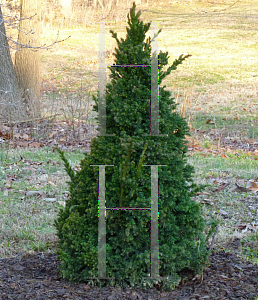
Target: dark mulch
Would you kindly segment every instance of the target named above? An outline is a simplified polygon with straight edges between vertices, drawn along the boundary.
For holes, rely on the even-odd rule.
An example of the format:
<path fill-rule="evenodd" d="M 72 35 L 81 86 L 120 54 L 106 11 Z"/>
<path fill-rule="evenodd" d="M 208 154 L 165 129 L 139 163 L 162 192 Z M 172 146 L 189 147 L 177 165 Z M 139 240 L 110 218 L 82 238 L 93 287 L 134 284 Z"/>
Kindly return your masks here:
<path fill-rule="evenodd" d="M 55 254 L 47 253 L 40 253 L 33 255 L 26 255 L 10 258 L 0 259 L 0 299 L 29 299 L 34 300 L 53 299 L 70 299 L 74 300 L 85 299 L 113 300 L 117 299 L 140 300 L 162 299 L 166 300 L 189 299 L 227 299 L 231 300 L 238 299 L 255 299 L 258 295 L 258 266 L 254 266 L 249 262 L 243 261 L 235 254 L 222 251 L 211 253 L 210 260 L 210 266 L 203 272 L 203 276 L 199 276 L 194 280 L 190 279 L 184 282 L 172 292 L 165 292 L 159 291 L 153 288 L 148 290 L 132 289 L 103 288 L 91 287 L 85 284 L 72 284 L 60 278 L 57 269 L 59 263 Z"/>

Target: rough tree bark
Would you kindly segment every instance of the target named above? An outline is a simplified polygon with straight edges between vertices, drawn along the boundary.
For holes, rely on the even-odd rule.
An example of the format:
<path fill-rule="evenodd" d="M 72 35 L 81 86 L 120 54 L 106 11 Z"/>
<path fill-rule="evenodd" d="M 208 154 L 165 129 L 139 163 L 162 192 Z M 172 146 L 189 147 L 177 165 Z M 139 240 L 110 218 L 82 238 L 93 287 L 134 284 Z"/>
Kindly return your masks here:
<path fill-rule="evenodd" d="M 21 96 L 19 89 L 18 83 L 14 69 L 11 57 L 8 43 L 6 33 L 2 11 L 0 6 L 0 119 L 6 121 L 16 121 L 24 118 L 26 114 L 24 106 L 22 105 Z"/>
<path fill-rule="evenodd" d="M 15 69 L 20 89 L 21 89 L 24 100 L 29 112 L 34 116 L 39 116 L 40 112 L 40 72 L 39 68 L 40 58 L 40 50 L 33 48 L 26 48 L 24 45 L 27 45 L 31 47 L 40 47 L 41 4 L 41 0 L 21 0 L 21 11 L 19 27 L 18 40 L 19 45 L 23 45 L 23 46 L 18 46 L 15 56 Z"/>

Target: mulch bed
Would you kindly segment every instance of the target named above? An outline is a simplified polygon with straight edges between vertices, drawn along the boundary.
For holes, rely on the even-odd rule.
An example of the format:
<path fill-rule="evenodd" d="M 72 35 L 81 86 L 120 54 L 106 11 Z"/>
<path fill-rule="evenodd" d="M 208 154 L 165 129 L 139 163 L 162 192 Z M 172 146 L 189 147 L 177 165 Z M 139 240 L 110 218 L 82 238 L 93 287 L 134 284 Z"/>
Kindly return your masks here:
<path fill-rule="evenodd" d="M 39 253 L 31 255 L 22 254 L 16 257 L 0 259 L 0 299 L 11 299 L 16 300 L 21 299 L 42 300 L 49 299 L 53 300 L 58 299 L 69 299 L 73 300 L 86 299 L 113 300 L 117 299 L 138 300 L 150 300 L 159 299 L 168 300 L 187 299 L 191 300 L 206 299 L 227 299 L 232 300 L 237 299 L 248 300 L 255 299 L 258 295 L 258 267 L 248 262 L 242 260 L 236 254 L 222 251 L 217 251 L 210 254 L 210 266 L 203 271 L 203 276 L 199 276 L 194 280 L 190 279 L 181 283 L 173 292 L 169 292 L 159 291 L 154 288 L 146 290 L 134 289 L 102 288 L 92 287 L 85 284 L 72 284 L 60 278 L 57 268 L 59 263 L 55 254 L 51 253 Z"/>

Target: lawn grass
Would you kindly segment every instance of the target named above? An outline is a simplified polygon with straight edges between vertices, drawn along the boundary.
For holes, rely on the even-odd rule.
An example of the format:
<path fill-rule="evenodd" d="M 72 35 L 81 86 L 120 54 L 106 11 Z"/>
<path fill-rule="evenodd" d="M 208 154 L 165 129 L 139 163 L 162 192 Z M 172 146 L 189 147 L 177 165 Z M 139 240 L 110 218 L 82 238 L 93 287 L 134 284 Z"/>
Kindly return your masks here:
<path fill-rule="evenodd" d="M 0 251 L 0 257 L 8 257 L 24 251 L 45 250 L 51 249 L 57 238 L 54 231 L 53 222 L 56 218 L 59 207 L 64 204 L 63 202 L 68 193 L 68 186 L 66 182 L 68 180 L 58 154 L 48 147 L 40 150 L 14 150 L 7 152 L 2 151 L 0 166 L 0 182 L 1 187 L 0 194 L 0 207 L 1 221 L 0 234 L 1 238 Z M 79 162 L 83 158 L 83 154 L 76 152 L 66 154 L 72 166 Z M 27 196 L 28 191 L 38 191 L 45 194 L 41 195 Z"/>
<path fill-rule="evenodd" d="M 2 218 L 0 234 L 0 257 L 8 257 L 16 255 L 20 252 L 47 251 L 55 251 L 57 238 L 53 224 L 59 209 L 64 204 L 69 191 L 67 181 L 68 177 L 57 153 L 48 148 L 44 148 L 39 151 L 21 150 L 13 150 L 8 153 L 4 153 L 0 166 L 1 187 L 0 192 L 0 211 Z M 197 183 L 207 185 L 206 190 L 210 195 L 199 195 L 196 201 L 202 201 L 203 197 L 211 201 L 214 205 L 202 204 L 205 217 L 215 217 L 219 222 L 219 229 L 215 246 L 227 249 L 229 240 L 231 241 L 236 237 L 241 237 L 247 246 L 243 246 L 242 255 L 253 256 L 254 261 L 258 258 L 248 250 L 249 242 L 256 245 L 257 235 L 250 232 L 239 233 L 234 226 L 238 224 L 252 224 L 257 218 L 257 213 L 254 206 L 246 204 L 244 199 L 255 197 L 249 192 L 242 194 L 227 189 L 217 193 L 212 192 L 217 186 L 216 181 L 229 182 L 232 189 L 232 183 L 237 182 L 244 186 L 248 180 L 256 178 L 258 161 L 243 153 L 229 153 L 227 158 L 209 155 L 205 157 L 198 153 L 193 156 L 188 157 L 188 162 L 196 168 L 194 178 Z M 82 153 L 68 151 L 66 154 L 72 166 L 78 170 L 79 162 L 83 157 Z M 27 191 L 42 191 L 45 195 L 26 196 Z M 219 212 L 221 208 L 229 214 L 228 218 L 224 219 Z"/>
<path fill-rule="evenodd" d="M 159 28 L 163 28 L 158 41 L 160 50 L 169 51 L 169 63 L 172 64 L 173 60 L 183 53 L 188 53 L 192 55 L 174 72 L 163 81 L 168 90 L 175 90 L 178 97 L 178 104 L 183 105 L 181 96 L 185 88 L 190 87 L 193 98 L 189 110 L 193 116 L 199 112 L 203 114 L 210 113 L 209 119 L 215 117 L 218 121 L 222 115 L 226 118 L 222 124 L 239 127 L 239 116 L 255 120 L 257 116 L 257 106 L 258 48 L 257 44 L 258 32 L 258 23 L 257 19 L 258 3 L 248 0 L 236 2 L 232 1 L 225 1 L 214 3 L 191 1 L 165 2 L 142 8 L 142 19 L 146 22 L 151 20 L 159 22 Z M 43 91 L 45 98 L 59 95 L 66 91 L 72 92 L 81 88 L 95 95 L 98 89 L 98 23 L 89 23 L 86 28 L 79 27 L 70 29 L 66 28 L 58 29 L 61 41 L 71 35 L 68 39 L 61 43 L 56 44 L 51 51 L 44 51 L 41 58 L 43 81 Z M 106 49 L 109 54 L 113 52 L 116 45 L 109 31 L 111 29 L 118 33 L 118 37 L 125 37 L 126 31 L 126 21 L 118 23 L 106 23 Z M 57 32 L 57 29 L 45 27 L 43 29 L 42 44 L 49 44 Z M 252 131 L 256 131 L 249 122 L 247 130 L 248 136 L 252 136 Z M 108 56 L 105 63 L 109 65 L 113 63 L 113 56 Z M 67 84 L 68 80 L 71 84 Z"/>

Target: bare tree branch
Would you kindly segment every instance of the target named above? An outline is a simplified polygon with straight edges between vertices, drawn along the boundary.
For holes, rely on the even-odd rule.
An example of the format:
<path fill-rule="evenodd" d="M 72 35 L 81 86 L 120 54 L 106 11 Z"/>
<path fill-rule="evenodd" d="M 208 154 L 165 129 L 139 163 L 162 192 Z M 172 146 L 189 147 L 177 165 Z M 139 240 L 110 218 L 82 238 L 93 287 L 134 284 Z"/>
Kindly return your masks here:
<path fill-rule="evenodd" d="M 239 1 L 240 3 L 240 0 L 236 0 L 234 3 L 229 6 L 225 8 L 220 10 L 216 10 L 216 13 L 220 13 L 221 11 L 225 11 L 236 5 Z M 192 8 L 188 3 L 183 3 L 186 5 L 193 11 L 197 13 L 198 14 L 205 13 L 205 14 L 210 12 L 202 10 L 201 12 Z"/>
<path fill-rule="evenodd" d="M 44 46 L 36 47 L 31 46 L 28 44 L 26 45 L 19 43 L 8 37 L 7 36 L 8 41 L 10 41 L 14 43 L 16 45 L 20 46 L 20 48 L 24 48 L 35 49 L 34 51 L 41 50 L 48 50 L 52 48 L 49 48 L 56 44 L 64 41 L 70 38 L 71 36 L 71 35 L 66 38 L 62 40 L 58 40 L 59 33 L 58 31 L 56 40 L 52 43 L 46 46 L 46 44 L 42 45 Z M 10 47 L 13 49 L 16 49 L 14 48 Z"/>
<path fill-rule="evenodd" d="M 43 46 L 37 47 L 30 46 L 29 44 L 24 45 L 24 44 L 19 43 L 11 38 L 11 37 L 6 36 L 7 39 L 20 48 L 24 48 L 35 49 L 34 51 L 41 50 L 47 50 L 51 49 L 52 46 L 56 44 L 64 41 L 70 38 L 71 36 L 70 34 L 67 38 L 60 40 L 58 40 L 59 35 L 59 31 L 57 34 L 56 40 L 52 43 L 48 45 L 44 44 Z M 0 24 L 1 26 L 2 22 L 6 23 L 10 26 L 19 30 L 23 32 L 27 35 L 28 34 L 33 34 L 33 30 L 26 30 L 26 28 L 23 29 L 23 30 L 18 26 L 14 25 L 13 22 L 10 22 L 6 20 L 2 19 L 0 19 Z M 32 16 L 24 18 L 20 18 L 19 21 L 29 19 L 31 19 L 37 15 L 38 14 L 35 14 Z M 9 47 L 15 50 L 17 49 L 11 46 Z M 6 17 L 6 15 L 2 15 L 5 17 Z M 3 34 L 1 31 L 0 33 Z M 9 15 L 8 17 L 10 17 Z"/>

